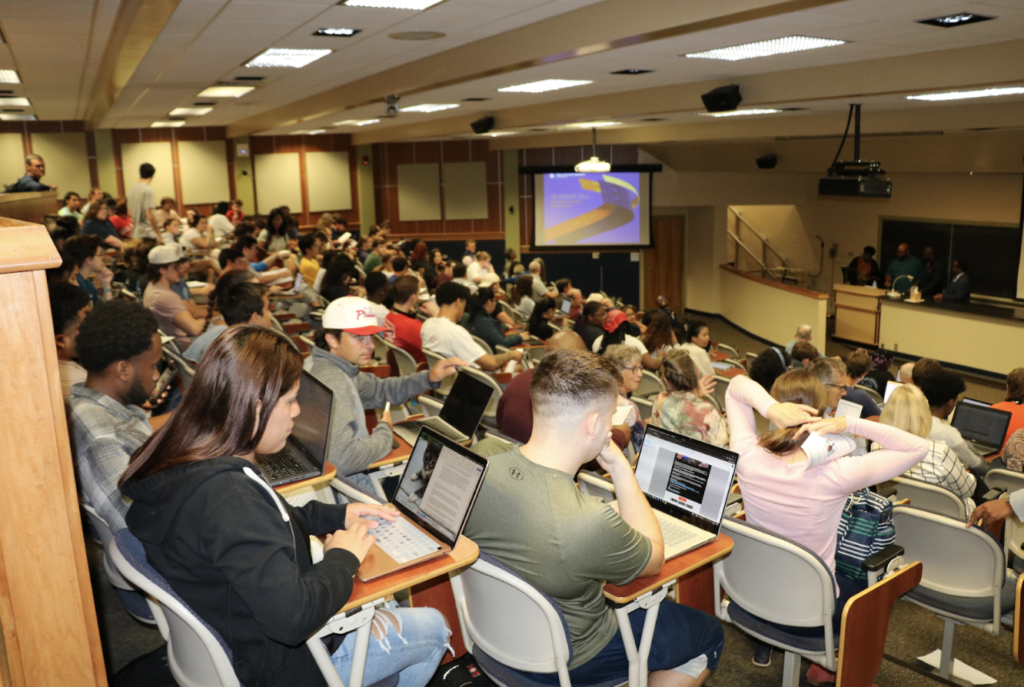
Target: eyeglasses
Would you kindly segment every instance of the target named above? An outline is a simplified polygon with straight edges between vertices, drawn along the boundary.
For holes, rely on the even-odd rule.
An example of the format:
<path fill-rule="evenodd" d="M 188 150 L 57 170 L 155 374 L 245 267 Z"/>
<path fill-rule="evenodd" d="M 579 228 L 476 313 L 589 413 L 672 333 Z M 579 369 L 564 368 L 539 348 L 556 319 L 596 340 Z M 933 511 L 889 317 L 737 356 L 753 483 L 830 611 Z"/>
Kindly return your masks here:
<path fill-rule="evenodd" d="M 640 365 L 636 365 L 634 366 L 623 368 L 627 371 L 634 373 L 638 373 L 642 371 L 642 366 Z"/>
<path fill-rule="evenodd" d="M 827 383 L 823 385 L 825 386 L 841 390 L 844 393 L 846 393 L 847 389 L 845 385 L 829 384 Z"/>

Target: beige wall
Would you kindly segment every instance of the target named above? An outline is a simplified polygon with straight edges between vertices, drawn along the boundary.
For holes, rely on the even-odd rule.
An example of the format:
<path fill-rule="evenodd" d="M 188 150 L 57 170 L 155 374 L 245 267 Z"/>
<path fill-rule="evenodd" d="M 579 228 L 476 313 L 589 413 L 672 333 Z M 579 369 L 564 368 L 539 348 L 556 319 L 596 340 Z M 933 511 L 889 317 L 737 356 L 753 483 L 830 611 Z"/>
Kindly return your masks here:
<path fill-rule="evenodd" d="M 23 138 L 21 133 L 0 133 L 0 184 L 7 185 L 12 184 L 26 174 L 24 160 L 25 154 Z"/>
<path fill-rule="evenodd" d="M 797 325 L 810 324 L 815 332 L 825 332 L 828 300 L 815 298 L 753 281 L 719 268 L 720 277 L 720 314 L 736 325 L 763 339 L 782 345 L 790 341 Z M 779 313 L 785 313 L 785 317 L 779 317 Z"/>
<path fill-rule="evenodd" d="M 72 133 L 31 133 L 30 138 L 30 145 L 33 153 L 41 155 L 46 163 L 46 174 L 43 182 L 57 187 L 58 198 L 62 198 L 68 192 L 73 191 L 86 199 L 91 189 L 91 181 L 86 142 L 86 135 L 83 131 Z"/>

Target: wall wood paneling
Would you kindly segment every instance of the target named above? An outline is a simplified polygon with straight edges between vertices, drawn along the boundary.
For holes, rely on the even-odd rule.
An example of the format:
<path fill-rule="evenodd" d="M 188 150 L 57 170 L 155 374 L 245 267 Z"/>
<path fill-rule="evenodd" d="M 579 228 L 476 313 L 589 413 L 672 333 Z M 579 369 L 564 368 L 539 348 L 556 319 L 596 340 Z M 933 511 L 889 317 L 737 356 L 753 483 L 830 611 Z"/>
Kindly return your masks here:
<path fill-rule="evenodd" d="M 181 199 L 184 204 L 191 205 L 200 203 L 213 204 L 231 197 L 226 149 L 227 141 L 177 141 L 181 186 Z"/>

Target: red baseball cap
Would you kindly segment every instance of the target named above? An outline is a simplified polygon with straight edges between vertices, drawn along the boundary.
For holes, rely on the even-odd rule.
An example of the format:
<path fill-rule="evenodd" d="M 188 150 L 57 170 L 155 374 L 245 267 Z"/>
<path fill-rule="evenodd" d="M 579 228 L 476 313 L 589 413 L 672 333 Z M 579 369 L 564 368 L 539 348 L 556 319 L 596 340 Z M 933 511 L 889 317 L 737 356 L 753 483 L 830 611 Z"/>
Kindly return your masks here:
<path fill-rule="evenodd" d="M 368 300 L 357 297 L 343 297 L 330 303 L 324 312 L 322 319 L 322 326 L 326 329 L 336 329 L 359 335 L 372 335 L 384 331 L 385 327 L 379 326 L 373 304 Z"/>
<path fill-rule="evenodd" d="M 607 313 L 607 315 L 603 325 L 606 332 L 611 333 L 615 331 L 622 323 L 628 320 L 627 315 L 622 310 L 614 309 Z"/>

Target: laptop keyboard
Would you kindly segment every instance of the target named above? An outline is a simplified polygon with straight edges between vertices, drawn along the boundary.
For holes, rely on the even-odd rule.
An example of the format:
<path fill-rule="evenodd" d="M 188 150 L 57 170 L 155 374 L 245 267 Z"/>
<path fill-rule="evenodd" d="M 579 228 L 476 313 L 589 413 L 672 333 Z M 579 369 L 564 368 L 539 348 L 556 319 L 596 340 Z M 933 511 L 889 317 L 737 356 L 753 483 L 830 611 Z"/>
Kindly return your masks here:
<path fill-rule="evenodd" d="M 660 526 L 662 532 L 665 548 L 678 548 L 685 545 L 691 540 L 695 539 L 701 535 L 701 533 L 691 529 L 681 526 L 678 522 L 659 511 L 653 511 Z"/>
<path fill-rule="evenodd" d="M 437 417 L 432 417 L 422 421 L 422 425 L 426 426 L 448 438 L 457 441 L 461 441 L 465 439 L 465 435 L 451 427 L 444 421 Z"/>
<path fill-rule="evenodd" d="M 397 562 L 403 564 L 440 550 L 438 544 L 424 534 L 408 521 L 400 517 L 394 522 L 389 522 L 381 518 L 364 516 L 364 519 L 373 520 L 378 523 L 378 527 L 370 531 L 377 539 L 377 545 Z"/>
<path fill-rule="evenodd" d="M 296 459 L 287 447 L 278 452 L 266 455 L 261 455 L 258 460 L 259 466 L 270 482 L 310 471 L 304 463 Z"/>

